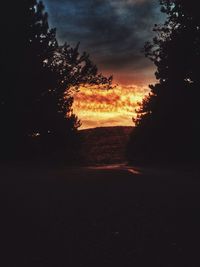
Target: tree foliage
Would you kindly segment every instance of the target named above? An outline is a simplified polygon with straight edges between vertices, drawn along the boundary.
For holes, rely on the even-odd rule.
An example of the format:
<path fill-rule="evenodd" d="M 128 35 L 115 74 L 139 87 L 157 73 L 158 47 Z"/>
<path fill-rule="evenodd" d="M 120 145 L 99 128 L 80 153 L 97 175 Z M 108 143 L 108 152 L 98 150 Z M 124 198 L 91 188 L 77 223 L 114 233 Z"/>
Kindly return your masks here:
<path fill-rule="evenodd" d="M 1 136 L 1 141 L 4 148 L 2 151 L 20 151 L 24 149 L 32 154 L 31 147 L 35 150 L 35 146 L 38 146 L 39 151 L 52 150 L 69 147 L 74 142 L 80 122 L 72 110 L 73 98 L 70 92 L 71 88 L 77 88 L 82 84 L 105 84 L 109 87 L 112 81 L 111 77 L 107 78 L 97 72 L 97 68 L 92 62 L 87 53 L 79 54 L 79 44 L 73 48 L 66 44 L 59 45 L 56 36 L 56 29 L 50 29 L 48 22 L 48 15 L 42 2 L 38 2 L 35 0 L 23 0 L 18 3 L 4 3 L 4 10 L 9 11 L 9 16 L 1 20 L 2 32 L 5 41 L 1 43 L 1 63 L 2 81 L 0 93 L 0 110 L 2 127 Z"/>
<path fill-rule="evenodd" d="M 175 0 L 160 0 L 161 11 L 165 13 L 167 17 L 165 23 L 161 25 L 155 25 L 154 30 L 156 34 L 152 42 L 147 42 L 144 49 L 146 57 L 153 61 L 157 69 L 155 75 L 157 80 L 156 84 L 150 86 L 150 92 L 149 97 L 145 98 L 138 111 L 138 115 L 135 121 L 136 126 L 132 134 L 128 153 L 131 160 L 137 159 L 178 160 L 182 160 L 195 159 L 199 158 L 200 140 L 199 141 L 200 131 L 199 111 L 200 83 L 200 73 L 199 69 L 200 57 L 200 20 L 198 10 L 197 2 L 193 1 Z"/>

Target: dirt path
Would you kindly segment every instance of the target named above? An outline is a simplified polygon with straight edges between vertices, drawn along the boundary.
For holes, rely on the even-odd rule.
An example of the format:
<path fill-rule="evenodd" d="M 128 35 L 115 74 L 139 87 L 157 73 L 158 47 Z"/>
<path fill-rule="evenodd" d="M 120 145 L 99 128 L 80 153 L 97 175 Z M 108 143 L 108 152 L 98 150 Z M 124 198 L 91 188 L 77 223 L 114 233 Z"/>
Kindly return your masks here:
<path fill-rule="evenodd" d="M 2 169 L 1 186 L 1 241 L 4 248 L 1 259 L 1 266 L 35 266 L 104 267 L 118 266 L 122 267 L 131 266 L 177 266 L 200 266 L 199 256 L 200 222 L 200 181 L 198 174 L 191 170 L 141 169 L 119 165 L 99 167 L 75 168 L 52 168 L 21 166 Z"/>

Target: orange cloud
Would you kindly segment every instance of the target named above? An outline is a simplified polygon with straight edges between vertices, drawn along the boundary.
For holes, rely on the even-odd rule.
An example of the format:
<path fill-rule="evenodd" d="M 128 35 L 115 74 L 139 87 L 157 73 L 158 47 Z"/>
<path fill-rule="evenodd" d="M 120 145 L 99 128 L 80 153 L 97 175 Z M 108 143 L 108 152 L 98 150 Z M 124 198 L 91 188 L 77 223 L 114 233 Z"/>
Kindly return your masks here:
<path fill-rule="evenodd" d="M 135 110 L 144 97 L 149 91 L 147 86 L 142 86 L 131 85 L 127 86 L 117 86 L 112 89 L 108 90 L 93 86 L 91 87 L 81 87 L 78 93 L 74 97 L 74 103 L 73 108 L 74 112 L 80 119 L 82 123 L 81 129 L 108 126 L 133 126 L 132 118 L 136 115 Z"/>

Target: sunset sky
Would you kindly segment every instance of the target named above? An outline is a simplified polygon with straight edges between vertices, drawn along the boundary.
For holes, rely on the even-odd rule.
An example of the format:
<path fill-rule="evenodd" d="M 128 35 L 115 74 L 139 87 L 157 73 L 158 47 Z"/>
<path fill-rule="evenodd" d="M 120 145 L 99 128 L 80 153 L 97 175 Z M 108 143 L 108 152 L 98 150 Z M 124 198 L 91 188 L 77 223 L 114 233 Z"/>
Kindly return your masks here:
<path fill-rule="evenodd" d="M 60 43 L 66 42 L 73 46 L 80 41 L 81 44 L 80 49 L 89 53 L 93 61 L 98 67 L 99 71 L 106 75 L 114 75 L 115 89 L 107 91 L 95 88 L 80 88 L 80 92 L 75 96 L 74 111 L 82 121 L 82 129 L 100 126 L 129 125 L 133 125 L 132 119 L 139 102 L 148 91 L 148 84 L 154 82 L 154 68 L 151 62 L 145 58 L 141 51 L 146 41 L 151 40 L 153 34 L 152 29 L 155 23 L 159 23 L 163 18 L 160 12 L 157 0 L 44 0 L 49 16 L 50 25 L 57 28 L 57 36 Z"/>

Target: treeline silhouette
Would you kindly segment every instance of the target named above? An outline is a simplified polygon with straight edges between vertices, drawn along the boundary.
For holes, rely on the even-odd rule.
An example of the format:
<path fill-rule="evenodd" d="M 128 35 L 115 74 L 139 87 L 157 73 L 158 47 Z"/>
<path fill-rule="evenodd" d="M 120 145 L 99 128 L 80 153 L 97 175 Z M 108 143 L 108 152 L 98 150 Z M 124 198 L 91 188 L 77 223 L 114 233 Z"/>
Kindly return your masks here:
<path fill-rule="evenodd" d="M 76 91 L 80 84 L 98 84 L 111 85 L 112 77 L 107 78 L 97 72 L 97 68 L 90 59 L 87 53 L 79 54 L 79 44 L 72 49 L 67 43 L 60 45 L 56 38 L 56 29 L 50 29 L 48 21 L 48 16 L 45 10 L 43 3 L 35 0 L 21 0 L 19 1 L 3 1 L 1 9 L 1 35 L 2 39 L 0 53 L 1 78 L 0 101 L 0 121 L 1 125 L 0 138 L 0 159 L 36 157 L 51 157 L 58 159 L 63 156 L 69 160 L 76 157 L 80 141 L 78 135 L 77 130 L 80 125 L 80 121 L 73 112 L 72 106 L 73 102 L 72 89 Z"/>
<path fill-rule="evenodd" d="M 150 85 L 150 92 L 149 96 L 145 98 L 138 111 L 135 121 L 136 126 L 132 132 L 128 148 L 128 157 L 130 162 L 143 161 L 160 161 L 164 162 L 169 161 L 179 162 L 190 161 L 198 161 L 200 158 L 200 113 L 199 109 L 200 89 L 200 20 L 198 2 L 193 0 L 189 1 L 183 0 L 161 0 L 160 3 L 162 12 L 166 14 L 166 21 L 161 25 L 155 25 L 154 30 L 156 35 L 151 42 L 146 43 L 144 50 L 146 57 L 153 61 L 157 69 L 155 75 L 158 82 L 154 85 Z"/>

